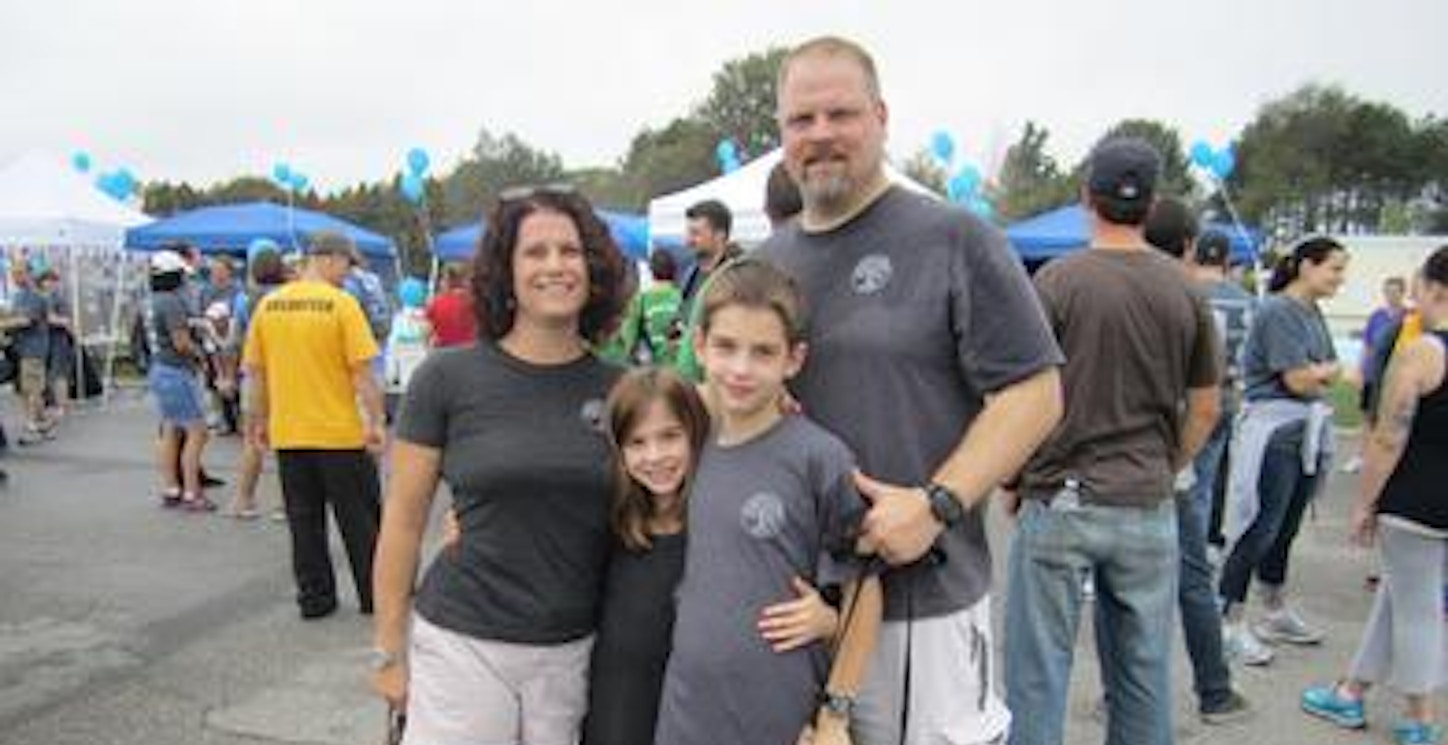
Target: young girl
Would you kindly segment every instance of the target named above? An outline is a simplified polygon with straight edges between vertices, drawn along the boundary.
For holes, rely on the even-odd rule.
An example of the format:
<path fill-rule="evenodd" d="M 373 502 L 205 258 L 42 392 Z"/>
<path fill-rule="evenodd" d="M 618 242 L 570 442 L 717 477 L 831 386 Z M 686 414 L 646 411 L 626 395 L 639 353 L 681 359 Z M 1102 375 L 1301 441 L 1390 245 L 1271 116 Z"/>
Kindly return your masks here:
<path fill-rule="evenodd" d="M 691 487 L 688 509 L 689 540 L 655 742 L 659 745 L 789 745 L 814 720 L 816 742 L 841 742 L 873 637 L 846 633 L 833 673 L 825 644 L 807 643 L 782 654 L 761 641 L 757 629 L 760 610 L 791 596 L 799 583 L 842 584 L 856 576 L 852 535 L 864 507 L 851 478 L 854 460 L 846 445 L 805 418 L 780 412 L 785 382 L 798 372 L 804 358 L 800 302 L 796 286 L 778 270 L 759 261 L 741 260 L 719 271 L 704 295 L 697 345 L 716 419 L 711 439 L 704 447 Z M 872 577 L 846 593 L 860 592 L 859 626 L 846 622 L 851 631 L 875 627 L 880 611 L 878 578 Z"/>
<path fill-rule="evenodd" d="M 585 745 L 651 745 L 675 618 L 675 595 L 684 567 L 687 488 L 696 458 L 709 436 L 710 417 L 695 387 L 670 370 L 646 367 L 630 371 L 615 384 L 607 403 L 606 429 L 615 451 L 617 487 L 609 516 L 615 539 L 604 587 L 600 619 L 590 667 L 588 713 L 583 726 Z M 759 635 L 781 654 L 829 636 L 835 630 L 836 614 L 809 585 L 794 587 L 799 597 L 767 607 L 760 616 Z M 452 551 L 461 536 L 454 512 L 448 511 L 443 542 Z"/>

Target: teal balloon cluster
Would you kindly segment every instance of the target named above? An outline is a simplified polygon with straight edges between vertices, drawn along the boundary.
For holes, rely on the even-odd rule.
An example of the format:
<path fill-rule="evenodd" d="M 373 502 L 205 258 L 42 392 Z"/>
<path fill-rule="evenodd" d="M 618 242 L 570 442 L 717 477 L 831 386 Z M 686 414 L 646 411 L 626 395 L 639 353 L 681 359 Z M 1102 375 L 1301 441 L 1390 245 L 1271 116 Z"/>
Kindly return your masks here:
<path fill-rule="evenodd" d="M 285 162 L 278 162 L 273 166 L 272 178 L 281 187 L 291 192 L 298 192 L 305 191 L 310 183 L 307 175 L 293 168 Z"/>
<path fill-rule="evenodd" d="M 1192 164 L 1211 174 L 1219 181 L 1226 181 L 1235 170 L 1237 164 L 1234 148 L 1230 143 L 1219 149 L 1214 149 L 1206 140 L 1196 140 L 1190 150 L 1190 157 Z"/>

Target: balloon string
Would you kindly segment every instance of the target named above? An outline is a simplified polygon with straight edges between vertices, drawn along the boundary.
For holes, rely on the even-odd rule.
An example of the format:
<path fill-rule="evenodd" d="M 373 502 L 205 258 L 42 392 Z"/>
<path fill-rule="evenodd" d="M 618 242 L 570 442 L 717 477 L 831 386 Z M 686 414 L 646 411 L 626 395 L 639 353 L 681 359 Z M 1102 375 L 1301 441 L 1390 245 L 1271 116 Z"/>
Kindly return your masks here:
<path fill-rule="evenodd" d="M 1249 246 L 1255 246 L 1250 236 L 1247 232 L 1231 198 L 1226 181 L 1214 175 L 1217 182 L 1220 196 L 1236 231 L 1245 244 Z M 1266 282 L 1262 281 L 1262 274 L 1264 270 L 1259 246 L 1253 252 L 1253 263 L 1255 272 L 1258 278 L 1256 285 L 1256 291 L 1259 297 L 1264 297 L 1266 293 Z"/>

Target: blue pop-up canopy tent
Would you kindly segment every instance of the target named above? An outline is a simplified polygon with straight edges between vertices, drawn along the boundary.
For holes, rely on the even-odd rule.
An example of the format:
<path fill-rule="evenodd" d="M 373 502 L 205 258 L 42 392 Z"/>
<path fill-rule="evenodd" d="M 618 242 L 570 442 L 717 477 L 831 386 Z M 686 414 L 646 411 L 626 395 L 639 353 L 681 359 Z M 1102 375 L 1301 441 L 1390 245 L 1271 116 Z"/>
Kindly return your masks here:
<path fill-rule="evenodd" d="M 126 231 L 124 244 L 127 248 L 146 251 L 157 250 L 171 243 L 183 241 L 196 245 L 203 253 L 245 254 L 251 242 L 259 238 L 270 239 L 285 249 L 302 248 L 308 236 L 320 232 L 338 232 L 348 236 L 373 263 L 394 258 L 395 250 L 392 240 L 345 221 L 322 213 L 299 208 L 291 208 L 265 201 L 199 208 Z"/>
<path fill-rule="evenodd" d="M 1089 242 L 1089 229 L 1084 206 L 1073 204 L 1033 216 L 1008 227 L 1006 232 L 1017 252 L 1028 262 L 1039 262 L 1059 257 L 1086 246 Z M 1220 231 L 1228 236 L 1231 242 L 1233 263 L 1250 263 L 1255 260 L 1261 243 L 1261 237 L 1258 231 L 1225 223 L 1206 223 L 1202 229 Z"/>
<path fill-rule="evenodd" d="M 647 258 L 649 246 L 649 231 L 647 218 L 637 215 L 600 209 L 595 212 L 608 227 L 614 240 L 625 255 L 634 260 L 641 260 Z M 437 236 L 434 242 L 434 251 L 439 258 L 445 261 L 457 261 L 467 259 L 478 246 L 485 223 L 480 222 L 452 229 Z"/>

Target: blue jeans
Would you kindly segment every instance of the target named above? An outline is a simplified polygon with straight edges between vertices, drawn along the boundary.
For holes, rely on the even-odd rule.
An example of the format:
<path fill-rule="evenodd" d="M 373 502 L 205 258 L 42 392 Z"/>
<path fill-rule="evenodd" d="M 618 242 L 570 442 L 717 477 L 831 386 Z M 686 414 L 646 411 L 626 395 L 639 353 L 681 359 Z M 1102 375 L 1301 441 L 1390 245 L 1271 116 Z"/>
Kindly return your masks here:
<path fill-rule="evenodd" d="M 1231 679 L 1222 648 L 1221 620 L 1213 578 L 1213 570 L 1207 556 L 1207 521 L 1210 511 L 1211 489 L 1194 489 L 1176 496 L 1178 528 L 1179 562 L 1178 598 L 1186 647 L 1192 666 L 1194 687 L 1201 711 L 1212 711 L 1225 704 L 1231 697 Z"/>
<path fill-rule="evenodd" d="M 1081 580 L 1088 571 L 1094 572 L 1102 635 L 1109 643 L 1097 643 L 1108 708 L 1107 745 L 1169 745 L 1172 741 L 1171 651 L 1177 556 L 1176 513 L 1168 502 L 1152 508 L 1113 507 L 1089 504 L 1052 507 L 1042 500 L 1028 498 L 1022 506 L 1009 562 L 1005 652 L 1007 703 L 1014 716 L 1011 737 L 1012 745 L 1058 745 L 1062 742 L 1070 674 L 1082 602 Z"/>
<path fill-rule="evenodd" d="M 1316 475 L 1308 476 L 1303 471 L 1300 455 L 1305 426 L 1301 422 L 1285 426 L 1272 434 L 1265 451 L 1258 479 L 1259 511 L 1253 523 L 1234 545 L 1222 568 L 1219 593 L 1228 605 L 1245 601 L 1253 573 L 1264 585 L 1279 586 L 1285 585 L 1291 549 L 1299 530 L 1302 518 L 1315 491 L 1317 480 L 1322 477 L 1326 459 L 1320 458 Z"/>

